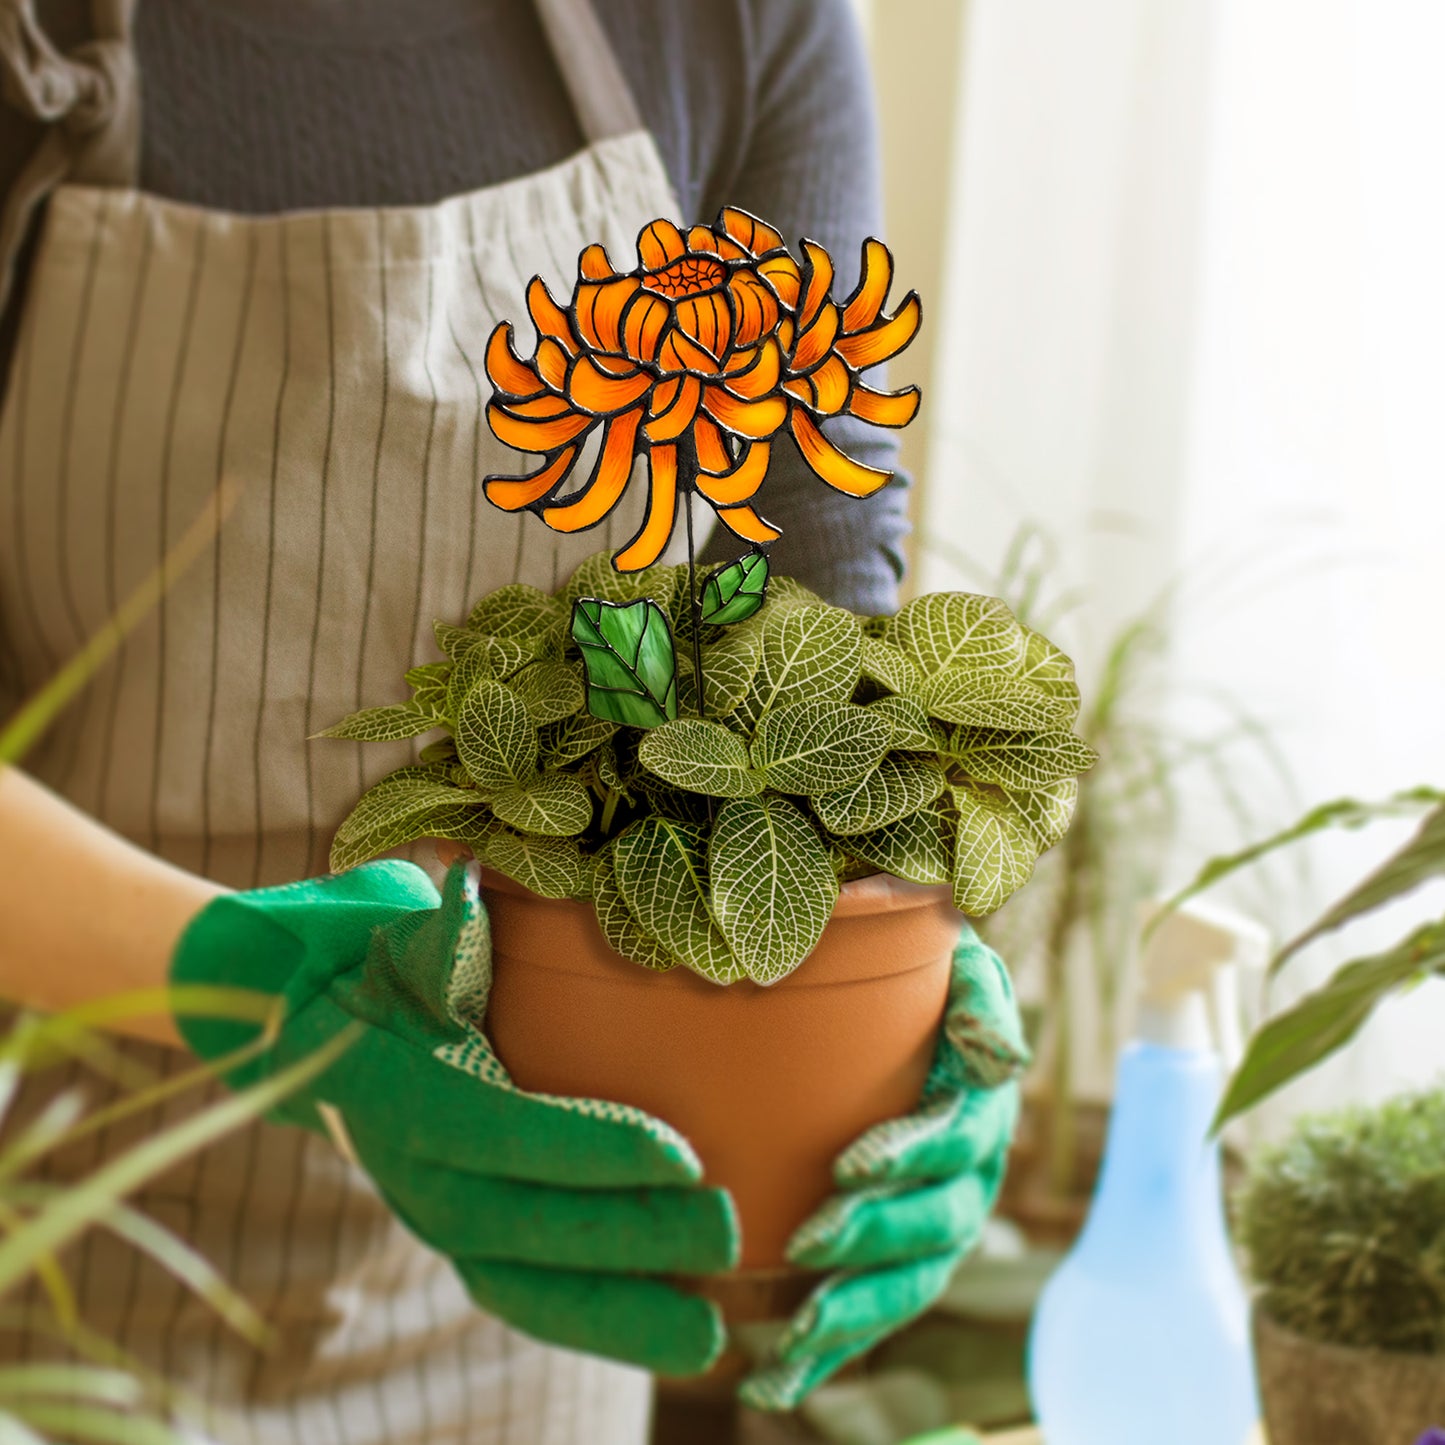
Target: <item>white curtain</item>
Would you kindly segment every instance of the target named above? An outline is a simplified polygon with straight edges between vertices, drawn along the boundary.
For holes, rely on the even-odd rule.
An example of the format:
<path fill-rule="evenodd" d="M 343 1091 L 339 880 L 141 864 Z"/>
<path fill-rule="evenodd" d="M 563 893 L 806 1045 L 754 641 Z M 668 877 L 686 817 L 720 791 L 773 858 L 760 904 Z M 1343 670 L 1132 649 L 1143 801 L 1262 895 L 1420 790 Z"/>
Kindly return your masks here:
<path fill-rule="evenodd" d="M 1086 687 L 1109 631 L 1178 581 L 1171 658 L 1179 723 L 1189 727 L 1210 690 L 1229 695 L 1269 727 L 1293 774 L 1293 801 L 1246 750 L 1234 780 L 1267 826 L 1288 821 L 1298 806 L 1342 794 L 1370 796 L 1445 777 L 1445 197 L 1438 154 L 1445 127 L 1445 4 L 1425 0 L 971 0 L 954 135 L 939 143 L 949 200 L 941 294 L 927 311 L 936 344 L 926 397 L 918 583 L 923 589 L 969 584 L 956 555 L 995 565 L 1020 522 L 1041 521 L 1061 542 L 1061 581 L 1087 590 L 1091 633 L 1073 638 Z M 1281 1098 L 1264 1127 L 1296 1108 L 1377 1096 L 1436 1076 L 1445 1021 L 1445 982 L 1386 1007 L 1347 1054 Z M 1409 832 L 1393 823 L 1312 847 L 1307 877 L 1288 865 L 1232 894 L 1281 931 L 1301 925 Z M 1321 945 L 1292 966 L 1271 1001 L 1281 1006 L 1342 960 L 1445 908 L 1445 887 L 1423 892 L 1337 946 Z M 1188 812 L 1171 870 L 1181 881 L 1211 852 L 1239 845 L 1239 834 L 1202 788 Z M 908 124 L 885 89 L 882 120 L 895 149 Z M 872 27 L 908 25 L 908 6 L 878 6 Z"/>

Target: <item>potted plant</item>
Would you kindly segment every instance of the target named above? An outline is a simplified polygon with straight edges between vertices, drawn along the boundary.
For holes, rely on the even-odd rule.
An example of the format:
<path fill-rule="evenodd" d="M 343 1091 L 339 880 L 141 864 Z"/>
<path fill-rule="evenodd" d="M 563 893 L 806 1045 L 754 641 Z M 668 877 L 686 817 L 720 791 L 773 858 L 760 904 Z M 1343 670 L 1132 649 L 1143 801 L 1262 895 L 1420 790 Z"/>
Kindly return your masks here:
<path fill-rule="evenodd" d="M 618 274 L 599 246 L 583 251 L 573 295 L 565 309 L 534 279 L 527 300 L 539 337 L 533 358 L 518 357 L 504 322 L 488 342 L 492 428 L 503 441 L 544 458 L 529 476 L 487 478 L 488 498 L 568 531 L 596 525 L 621 498 L 639 453 L 649 462 L 649 507 L 640 532 L 613 557 L 590 557 L 556 596 L 515 584 L 483 597 L 461 625 L 436 625 L 443 658 L 412 669 L 410 700 L 353 714 L 327 735 L 379 740 L 442 734 L 364 795 L 337 834 L 332 864 L 341 869 L 420 838 L 454 839 L 481 859 L 495 943 L 486 1032 L 523 1088 L 620 1100 L 667 1118 L 696 1144 L 712 1179 L 732 1189 L 743 1223 L 744 1267 L 781 1267 L 785 1239 L 831 1189 L 829 1161 L 866 1126 L 915 1106 L 928 1069 L 962 914 L 986 915 L 1028 879 L 1036 857 L 1064 834 L 1090 750 L 1071 731 L 1080 704 L 1069 658 L 994 598 L 957 592 L 920 597 L 891 617 L 860 617 L 771 572 L 765 548 L 779 534 L 753 507 L 775 435 L 786 429 L 824 482 L 862 496 L 889 479 L 836 450 L 818 423 L 840 412 L 901 426 L 916 412 L 918 392 L 875 393 L 857 375 L 902 348 L 919 324 L 915 295 L 884 314 L 892 262 L 881 243 L 866 242 L 859 288 L 842 304 L 832 300 L 829 256 L 805 240 L 800 264 L 760 220 L 726 209 L 714 229 L 655 222 L 640 235 L 638 268 Z M 750 549 L 700 578 L 693 545 L 693 506 L 700 497 Z M 598 464 L 580 490 L 561 492 L 585 436 L 600 433 Z M 688 564 L 658 563 L 681 509 L 688 520 Z"/>
<path fill-rule="evenodd" d="M 1263 1406 L 1271 1445 L 1312 1445 L 1321 1441 L 1368 1441 L 1375 1445 L 1412 1445 L 1431 1428 L 1445 1423 L 1445 1091 L 1438 1090 L 1368 1108 L 1300 1120 L 1286 1141 L 1255 1158 L 1238 1201 L 1240 1233 L 1258 1290 L 1253 1333 Z"/>

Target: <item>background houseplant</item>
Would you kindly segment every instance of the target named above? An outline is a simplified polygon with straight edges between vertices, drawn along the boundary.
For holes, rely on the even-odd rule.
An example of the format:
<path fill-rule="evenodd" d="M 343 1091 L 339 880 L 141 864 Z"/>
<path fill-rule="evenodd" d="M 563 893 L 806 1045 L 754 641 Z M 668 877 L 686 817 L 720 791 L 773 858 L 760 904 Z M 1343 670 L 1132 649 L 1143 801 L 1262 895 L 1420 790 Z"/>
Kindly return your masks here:
<path fill-rule="evenodd" d="M 1384 1445 L 1412 1445 L 1429 1426 L 1445 1424 L 1445 1092 L 1438 1090 L 1384 1104 L 1298 1121 L 1286 1141 L 1254 1158 L 1238 1202 L 1239 1230 L 1259 1292 L 1256 1304 L 1256 1350 L 1266 1421 L 1273 1445 L 1302 1445 L 1323 1440 L 1366 1440 Z"/>

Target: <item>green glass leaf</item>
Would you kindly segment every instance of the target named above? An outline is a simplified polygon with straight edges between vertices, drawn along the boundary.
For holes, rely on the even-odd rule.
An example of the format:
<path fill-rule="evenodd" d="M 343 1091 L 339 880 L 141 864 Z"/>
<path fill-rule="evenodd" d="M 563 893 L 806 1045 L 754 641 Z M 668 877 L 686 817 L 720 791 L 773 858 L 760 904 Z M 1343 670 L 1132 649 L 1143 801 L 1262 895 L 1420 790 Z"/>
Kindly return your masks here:
<path fill-rule="evenodd" d="M 591 896 L 593 861 L 573 839 L 522 835 L 500 828 L 488 840 L 484 850 L 477 854 L 487 865 L 541 896 L 549 898 L 586 898 Z"/>
<path fill-rule="evenodd" d="M 617 885 L 642 931 L 663 946 L 664 950 L 704 977 L 718 983 L 728 983 L 741 976 L 741 969 L 708 909 L 703 830 L 655 816 L 638 820 L 618 836 L 611 849 Z"/>
<path fill-rule="evenodd" d="M 757 612 L 763 605 L 769 577 L 769 564 L 765 553 L 755 552 L 717 569 L 708 576 L 703 586 L 701 598 L 702 622 L 718 626 L 727 626 L 743 621 Z"/>
<path fill-rule="evenodd" d="M 539 727 L 564 720 L 580 712 L 585 705 L 585 692 L 583 684 L 572 665 L 554 661 L 536 661 L 524 667 L 510 678 L 507 685 L 521 698 L 534 725 Z"/>
<path fill-rule="evenodd" d="M 701 711 L 709 718 L 724 717 L 733 712 L 746 697 L 760 665 L 761 635 L 747 624 L 731 628 L 717 642 L 706 644 L 701 651 L 706 705 Z M 678 676 L 680 706 L 685 711 L 698 713 L 695 682 L 690 660 L 686 655 Z"/>
<path fill-rule="evenodd" d="M 1077 711 L 1072 701 L 1010 674 L 965 663 L 955 664 L 925 679 L 909 695 L 932 716 L 948 722 L 986 728 L 1041 731 L 1068 728 Z"/>
<path fill-rule="evenodd" d="M 812 797 L 810 801 L 821 822 L 830 833 L 843 837 L 875 830 L 896 822 L 931 803 L 942 795 L 948 781 L 943 769 L 932 760 L 885 756 L 879 765 L 859 782 L 849 787 Z"/>
<path fill-rule="evenodd" d="M 626 604 L 609 603 L 595 598 L 579 598 L 573 609 L 572 634 L 582 650 L 587 677 L 587 704 L 593 715 L 634 727 L 654 727 L 677 716 L 676 655 L 666 615 L 655 601 L 645 598 Z"/>
<path fill-rule="evenodd" d="M 1036 791 L 1023 791 L 1004 787 L 999 790 L 1023 823 L 1039 852 L 1045 851 L 1059 842 L 1069 827 L 1078 798 L 1079 780 L 1070 776 Z"/>
<path fill-rule="evenodd" d="M 564 766 L 581 760 L 600 749 L 617 732 L 617 724 L 607 719 L 597 718 L 584 711 L 562 722 L 546 725 L 539 730 L 539 739 L 542 758 L 550 766 Z"/>
<path fill-rule="evenodd" d="M 496 681 L 480 680 L 471 688 L 456 720 L 455 739 L 460 760 L 477 787 L 485 792 L 521 786 L 536 772 L 539 751 L 537 733 L 523 701 L 508 686 Z"/>
<path fill-rule="evenodd" d="M 313 736 L 320 738 L 345 739 L 363 741 L 391 741 L 413 737 L 439 726 L 442 720 L 435 712 L 410 703 L 364 709 Z"/>
<path fill-rule="evenodd" d="M 938 752 L 942 740 L 932 729 L 927 715 L 919 704 L 908 698 L 897 696 L 886 696 L 866 705 L 870 712 L 887 720 L 892 730 L 890 748 L 898 750 Z"/>
<path fill-rule="evenodd" d="M 845 702 L 813 701 L 789 704 L 765 715 L 750 748 L 753 766 L 766 771 L 769 786 L 785 793 L 816 795 L 851 786 L 877 767 L 892 741 L 892 728 L 888 720 L 861 706 Z"/>
<path fill-rule="evenodd" d="M 474 632 L 535 643 L 567 622 L 567 608 L 560 600 L 526 584 L 517 583 L 507 585 L 483 597 L 472 610 L 466 626 Z"/>
<path fill-rule="evenodd" d="M 924 884 L 953 883 L 954 824 L 937 802 L 884 827 L 844 839 L 844 845 L 849 852 L 878 870 L 911 881 Z"/>
<path fill-rule="evenodd" d="M 1005 603 L 997 598 L 965 593 L 932 593 L 906 603 L 893 620 L 884 639 L 904 652 L 929 676 L 957 663 L 967 663 L 973 667 L 1017 671 L 1026 658 L 1024 632 Z"/>
<path fill-rule="evenodd" d="M 584 784 L 571 775 L 560 773 L 538 774 L 524 785 L 491 793 L 487 802 L 500 821 L 524 833 L 556 837 L 573 837 L 584 831 L 593 819 L 593 797 Z"/>
<path fill-rule="evenodd" d="M 899 648 L 876 637 L 865 635 L 861 664 L 863 674 L 895 693 L 913 693 L 922 685 L 923 675 L 915 662 Z"/>
<path fill-rule="evenodd" d="M 796 968 L 816 945 L 836 903 L 839 886 L 830 850 L 801 810 L 786 798 L 768 797 L 727 801 L 719 812 L 708 843 L 707 870 L 717 923 L 746 975 L 759 983 L 772 983 Z"/>
<path fill-rule="evenodd" d="M 330 866 L 337 872 L 380 855 L 402 845 L 423 837 L 454 837 L 462 841 L 485 835 L 492 815 L 474 791 L 453 787 L 416 768 L 389 775 L 367 791 L 338 829 L 331 849 Z"/>
<path fill-rule="evenodd" d="M 1037 790 L 1090 769 L 1097 759 L 1093 751 L 1080 739 L 1067 731 L 1028 732 L 959 727 L 949 741 L 949 753 L 973 781 L 996 784 L 1024 791 Z"/>
<path fill-rule="evenodd" d="M 663 946 L 645 933 L 628 906 L 617 884 L 610 847 L 597 855 L 593 876 L 593 900 L 600 928 L 609 946 L 623 958 L 655 971 L 666 971 L 676 966 L 678 960 L 669 954 Z"/>
<path fill-rule="evenodd" d="M 996 910 L 1031 877 L 1038 850 L 1027 830 L 1004 798 L 968 786 L 950 788 L 952 805 L 957 815 L 952 896 L 956 908 L 973 917 L 982 917 Z"/>
<path fill-rule="evenodd" d="M 810 700 L 848 700 L 861 676 L 863 637 L 856 619 L 843 609 L 806 604 L 766 613 L 759 670 L 740 715 L 752 726 L 768 711 L 791 703 Z"/>
<path fill-rule="evenodd" d="M 1266 1023 L 1253 1037 L 1243 1060 L 1229 1084 L 1215 1123 L 1215 1129 L 1339 1050 L 1354 1037 L 1376 1007 L 1387 995 L 1431 974 L 1445 974 L 1445 920 L 1428 923 L 1385 952 L 1346 963 L 1324 985 Z"/>
<path fill-rule="evenodd" d="M 764 780 L 752 770 L 746 740 L 719 723 L 684 717 L 651 730 L 640 745 L 638 760 L 653 773 L 682 789 L 715 797 L 730 798 L 756 795 L 765 785 Z"/>

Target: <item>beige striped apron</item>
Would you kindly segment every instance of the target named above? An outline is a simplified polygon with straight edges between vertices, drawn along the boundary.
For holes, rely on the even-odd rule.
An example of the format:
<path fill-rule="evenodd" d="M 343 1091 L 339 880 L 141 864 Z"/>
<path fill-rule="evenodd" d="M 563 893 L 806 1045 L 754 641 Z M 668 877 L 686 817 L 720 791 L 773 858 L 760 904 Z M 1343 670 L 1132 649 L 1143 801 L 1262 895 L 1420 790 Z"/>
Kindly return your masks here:
<path fill-rule="evenodd" d="M 479 478 L 522 466 L 487 430 L 481 351 L 494 322 L 509 316 L 530 345 L 522 291 L 534 272 L 568 292 L 580 249 L 598 239 L 625 265 L 643 223 L 678 209 L 658 154 L 587 0 L 535 0 L 589 144 L 549 170 L 426 207 L 241 216 L 184 206 L 133 190 L 132 88 L 123 0 L 102 8 L 100 42 L 66 59 L 47 47 L 22 0 L 0 0 L 6 97 L 53 127 L 0 227 L 13 240 L 35 197 L 51 189 L 0 426 L 0 683 L 14 699 L 42 681 L 96 629 L 214 499 L 221 478 L 240 485 L 239 500 L 212 543 L 26 762 L 39 778 L 127 837 L 181 865 L 242 888 L 324 872 L 331 833 L 361 790 L 411 751 L 305 739 L 356 707 L 402 697 L 404 669 L 433 656 L 432 619 L 461 620 L 479 594 L 515 579 L 553 588 L 589 552 L 624 541 L 639 526 L 641 497 L 603 529 L 568 538 L 484 503 Z M 410 1240 L 362 1177 L 311 1134 L 261 1125 L 245 1131 L 147 1188 L 138 1204 L 200 1246 L 278 1328 L 274 1352 L 252 1352 L 156 1267 L 98 1234 L 67 1256 L 87 1322 L 226 1412 L 207 1425 L 215 1439 L 264 1445 L 635 1442 L 644 1438 L 650 1389 L 643 1373 L 534 1343 L 474 1310 L 447 1264 Z M 110 1130 L 55 1166 L 64 1178 L 185 1112 L 180 1106 Z M 186 1066 L 183 1055 L 129 1043 L 126 1051 L 164 1074 Z M 37 1334 L 0 1335 L 5 1357 L 41 1352 Z M 91 1076 L 90 1096 L 102 1102 L 109 1086 Z M 50 1074 L 27 1103 L 54 1091 Z"/>

